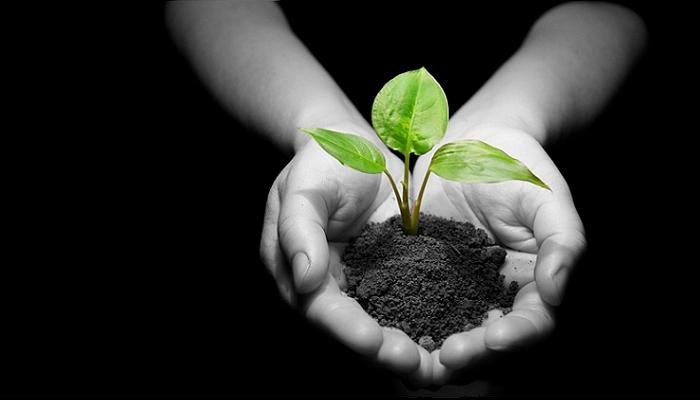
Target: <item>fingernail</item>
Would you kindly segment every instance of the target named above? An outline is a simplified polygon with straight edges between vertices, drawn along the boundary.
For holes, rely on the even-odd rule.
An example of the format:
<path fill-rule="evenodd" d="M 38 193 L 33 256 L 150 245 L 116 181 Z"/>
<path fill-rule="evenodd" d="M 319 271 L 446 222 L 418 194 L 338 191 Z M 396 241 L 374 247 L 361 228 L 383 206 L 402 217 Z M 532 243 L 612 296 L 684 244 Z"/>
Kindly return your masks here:
<path fill-rule="evenodd" d="M 294 257 L 292 261 L 292 265 L 295 283 L 297 288 L 302 289 L 310 268 L 310 263 L 309 259 L 307 255 L 303 253 L 297 253 Z"/>
<path fill-rule="evenodd" d="M 551 246 L 554 244 L 550 244 L 550 251 L 538 255 L 536 271 L 537 276 L 540 295 L 543 301 L 552 306 L 559 306 L 561 302 L 561 293 L 560 276 L 558 276 L 564 269 L 560 255 L 556 252 L 552 251 Z"/>
<path fill-rule="evenodd" d="M 567 282 L 569 273 L 569 269 L 560 267 L 559 269 L 555 271 L 552 277 L 553 283 L 556 290 L 554 294 L 553 292 L 553 297 L 550 302 L 552 305 L 557 306 L 561 305 L 563 298 L 564 293 L 567 287 Z"/>

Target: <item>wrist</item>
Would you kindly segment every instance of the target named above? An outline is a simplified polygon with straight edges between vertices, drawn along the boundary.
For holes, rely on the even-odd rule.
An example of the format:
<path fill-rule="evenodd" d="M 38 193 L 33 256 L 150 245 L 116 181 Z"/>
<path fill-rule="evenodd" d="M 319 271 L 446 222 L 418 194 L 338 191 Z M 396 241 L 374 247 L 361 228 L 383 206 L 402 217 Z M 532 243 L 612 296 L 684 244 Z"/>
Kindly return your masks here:
<path fill-rule="evenodd" d="M 490 135 L 490 132 L 517 132 L 520 134 L 526 134 L 530 136 L 542 145 L 546 143 L 548 137 L 545 130 L 533 124 L 518 120 L 517 118 L 510 119 L 506 118 L 502 119 L 497 119 L 460 121 L 450 122 L 444 141 L 449 142 L 468 139 L 479 139 Z"/>
<path fill-rule="evenodd" d="M 491 105 L 478 105 L 484 101 L 469 102 L 450 119 L 445 139 L 447 141 L 453 141 L 472 138 L 476 139 L 475 135 L 479 135 L 490 130 L 496 130 L 501 131 L 506 130 L 524 132 L 531 136 L 542 145 L 548 141 L 549 131 L 544 121 L 535 111 L 521 102 L 512 101 L 500 101 L 486 102 Z"/>
<path fill-rule="evenodd" d="M 486 123 L 481 123 L 483 124 L 470 126 L 458 134 L 454 134 L 449 137 L 446 136 L 442 143 L 435 148 L 439 148 L 442 144 L 464 140 L 477 140 L 485 142 L 504 151 L 510 155 L 519 159 L 527 159 L 526 155 L 523 155 L 523 149 L 542 148 L 541 143 L 528 132 L 520 128 L 511 127 L 506 124 Z"/>

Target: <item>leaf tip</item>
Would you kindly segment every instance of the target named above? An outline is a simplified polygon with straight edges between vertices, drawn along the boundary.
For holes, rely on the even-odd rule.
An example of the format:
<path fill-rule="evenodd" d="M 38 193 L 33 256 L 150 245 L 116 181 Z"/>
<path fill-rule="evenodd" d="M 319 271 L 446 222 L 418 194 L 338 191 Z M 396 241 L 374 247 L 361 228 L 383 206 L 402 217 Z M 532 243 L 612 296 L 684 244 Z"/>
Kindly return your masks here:
<path fill-rule="evenodd" d="M 418 70 L 416 70 L 420 75 L 431 77 L 432 79 L 436 79 L 430 73 L 425 66 L 421 66 Z"/>
<path fill-rule="evenodd" d="M 552 189 L 543 181 L 538 177 L 532 173 L 533 179 L 532 183 L 545 189 L 551 192 L 552 192 Z"/>

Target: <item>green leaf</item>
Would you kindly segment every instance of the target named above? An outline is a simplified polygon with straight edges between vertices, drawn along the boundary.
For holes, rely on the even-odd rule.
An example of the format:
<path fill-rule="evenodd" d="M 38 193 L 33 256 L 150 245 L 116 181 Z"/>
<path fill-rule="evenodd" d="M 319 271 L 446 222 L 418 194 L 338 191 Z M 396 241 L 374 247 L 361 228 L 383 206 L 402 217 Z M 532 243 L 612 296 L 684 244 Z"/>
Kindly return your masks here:
<path fill-rule="evenodd" d="M 448 105 L 446 96 L 439 84 L 425 68 L 420 69 L 400 74 L 388 82 L 381 90 L 375 98 L 372 109 L 372 123 L 378 135 L 387 146 L 405 155 L 412 152 L 419 155 L 426 153 L 434 147 L 445 134 L 448 120 Z"/>
<path fill-rule="evenodd" d="M 359 136 L 320 128 L 308 129 L 300 129 L 309 135 L 328 153 L 335 158 L 342 164 L 361 172 L 372 174 L 381 173 L 386 169 L 386 165 L 384 156 L 380 150 L 370 141 Z"/>
<path fill-rule="evenodd" d="M 430 170 L 441 177 L 450 180 L 468 183 L 490 183 L 511 180 L 518 180 L 530 182 L 543 188 L 550 189 L 545 183 L 536 176 L 520 161 L 511 157 L 501 150 L 481 141 L 475 140 L 467 140 L 445 144 L 437 150 L 431 161 Z"/>

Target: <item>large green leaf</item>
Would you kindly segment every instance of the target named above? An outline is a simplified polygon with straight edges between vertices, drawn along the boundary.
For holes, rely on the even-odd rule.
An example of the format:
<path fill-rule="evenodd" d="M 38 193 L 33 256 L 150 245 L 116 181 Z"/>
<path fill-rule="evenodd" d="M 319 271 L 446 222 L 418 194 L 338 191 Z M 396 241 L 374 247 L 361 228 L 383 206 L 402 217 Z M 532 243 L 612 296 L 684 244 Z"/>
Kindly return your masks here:
<path fill-rule="evenodd" d="M 439 148 L 431 159 L 430 170 L 441 177 L 450 180 L 468 183 L 490 183 L 511 180 L 527 181 L 544 188 L 549 189 L 547 185 L 530 171 L 522 162 L 511 157 L 501 150 L 481 141 L 475 140 L 464 140 L 464 141 L 449 143 Z"/>
<path fill-rule="evenodd" d="M 378 135 L 387 146 L 405 155 L 411 152 L 419 155 L 428 152 L 443 137 L 446 130 L 448 119 L 448 105 L 446 96 L 439 84 L 425 68 L 403 73 L 390 80 L 379 92 L 374 101 L 372 111 L 372 123 Z"/>
<path fill-rule="evenodd" d="M 374 174 L 383 172 L 386 168 L 385 159 L 382 153 L 373 143 L 366 139 L 359 136 L 320 128 L 312 129 L 300 129 L 308 134 L 327 152 L 342 164 L 362 172 L 367 173 Z"/>

